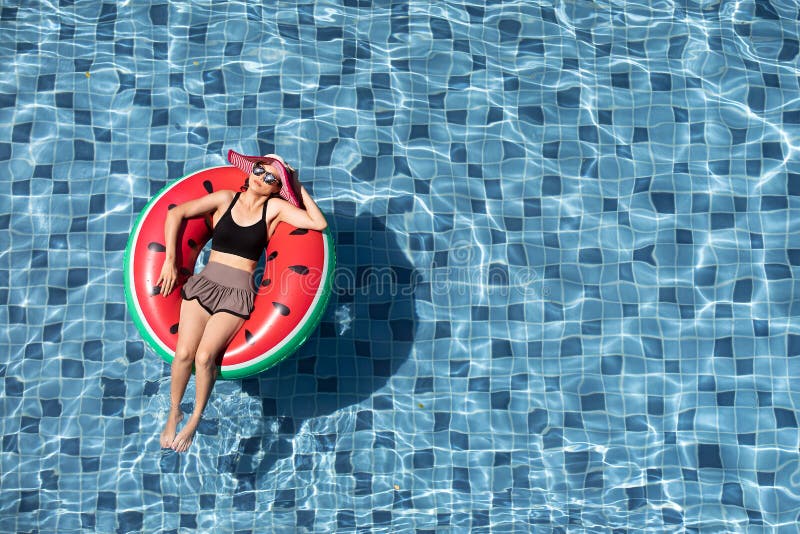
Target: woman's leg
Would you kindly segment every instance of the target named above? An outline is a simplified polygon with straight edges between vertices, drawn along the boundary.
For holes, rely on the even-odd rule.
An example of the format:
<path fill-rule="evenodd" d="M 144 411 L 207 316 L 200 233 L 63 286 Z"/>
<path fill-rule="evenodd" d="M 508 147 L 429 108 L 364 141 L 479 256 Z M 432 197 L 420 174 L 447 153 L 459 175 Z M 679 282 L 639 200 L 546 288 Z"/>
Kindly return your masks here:
<path fill-rule="evenodd" d="M 180 405 L 190 377 L 196 353 L 208 321 L 211 316 L 196 300 L 183 300 L 181 304 L 177 345 L 174 358 L 171 367 L 170 408 L 166 424 L 161 434 L 160 443 L 162 448 L 170 448 L 174 440 L 177 426 L 183 417 Z"/>
<path fill-rule="evenodd" d="M 171 448 L 178 452 L 184 452 L 191 445 L 195 431 L 210 396 L 211 391 L 217 375 L 217 360 L 224 352 L 229 344 L 244 322 L 244 319 L 225 312 L 213 314 L 206 324 L 204 332 L 196 353 L 195 362 L 196 397 L 194 409 L 192 414 L 184 427 L 175 437 Z"/>

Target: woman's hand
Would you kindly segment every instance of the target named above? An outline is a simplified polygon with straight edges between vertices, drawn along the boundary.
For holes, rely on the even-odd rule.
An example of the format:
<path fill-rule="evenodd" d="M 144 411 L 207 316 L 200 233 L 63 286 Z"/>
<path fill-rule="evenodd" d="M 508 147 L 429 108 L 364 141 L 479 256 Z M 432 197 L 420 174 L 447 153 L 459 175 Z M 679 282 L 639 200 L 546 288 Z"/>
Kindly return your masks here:
<path fill-rule="evenodd" d="M 175 287 L 178 275 L 178 270 L 173 260 L 166 259 L 162 267 L 160 276 L 155 286 L 160 286 L 161 289 L 160 294 L 165 297 L 168 296 Z"/>

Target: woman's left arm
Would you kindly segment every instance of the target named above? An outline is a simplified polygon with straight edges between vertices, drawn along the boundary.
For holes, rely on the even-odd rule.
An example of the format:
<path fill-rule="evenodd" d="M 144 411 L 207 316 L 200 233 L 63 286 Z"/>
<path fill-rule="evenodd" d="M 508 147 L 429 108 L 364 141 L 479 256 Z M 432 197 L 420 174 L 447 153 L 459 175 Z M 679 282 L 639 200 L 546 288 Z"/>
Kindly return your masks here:
<path fill-rule="evenodd" d="M 298 228 L 304 228 L 321 231 L 327 229 L 327 222 L 323 214 L 306 190 L 301 184 L 300 190 L 301 196 L 306 209 L 302 210 L 285 201 L 281 202 L 281 207 L 278 214 L 279 220 L 284 221 Z"/>

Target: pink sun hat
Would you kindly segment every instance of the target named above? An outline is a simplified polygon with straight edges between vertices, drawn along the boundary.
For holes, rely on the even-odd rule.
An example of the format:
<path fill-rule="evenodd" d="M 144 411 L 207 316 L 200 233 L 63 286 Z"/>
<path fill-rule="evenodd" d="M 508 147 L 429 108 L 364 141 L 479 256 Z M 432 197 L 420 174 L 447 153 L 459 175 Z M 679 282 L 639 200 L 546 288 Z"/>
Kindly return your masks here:
<path fill-rule="evenodd" d="M 283 158 L 275 154 L 270 154 L 262 156 L 248 156 L 237 153 L 233 150 L 229 150 L 228 155 L 228 161 L 249 176 L 255 163 L 262 162 L 272 166 L 279 170 L 281 183 L 280 197 L 297 207 L 303 207 L 301 198 L 297 182 L 297 173 L 293 168 L 286 164 Z"/>

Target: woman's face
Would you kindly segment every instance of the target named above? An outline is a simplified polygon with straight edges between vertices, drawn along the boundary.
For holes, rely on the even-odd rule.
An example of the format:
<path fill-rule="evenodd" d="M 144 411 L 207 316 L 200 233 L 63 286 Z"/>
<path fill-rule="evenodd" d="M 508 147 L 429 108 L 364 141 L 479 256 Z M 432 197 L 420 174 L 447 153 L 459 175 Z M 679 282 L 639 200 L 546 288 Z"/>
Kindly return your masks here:
<path fill-rule="evenodd" d="M 254 165 L 249 177 L 249 185 L 257 192 L 264 194 L 271 194 L 279 192 L 281 187 L 280 176 L 279 171 L 273 166 L 260 161 Z"/>

